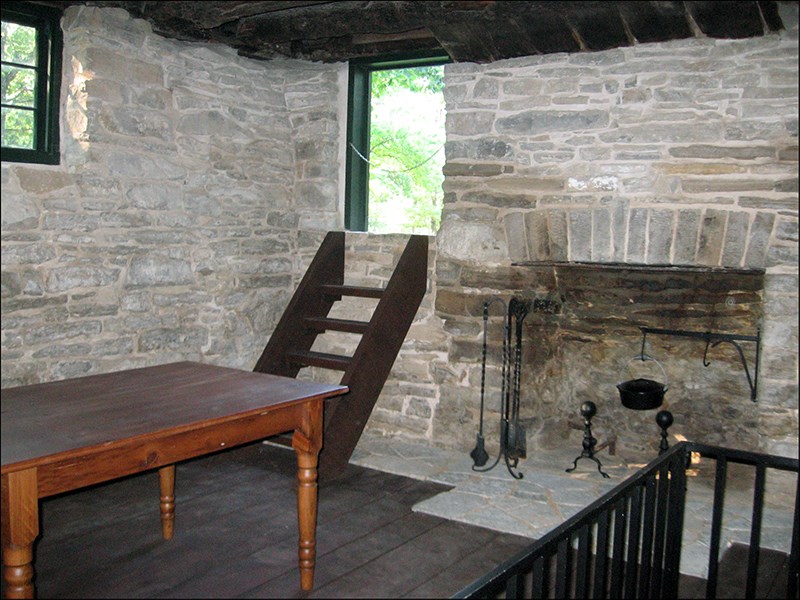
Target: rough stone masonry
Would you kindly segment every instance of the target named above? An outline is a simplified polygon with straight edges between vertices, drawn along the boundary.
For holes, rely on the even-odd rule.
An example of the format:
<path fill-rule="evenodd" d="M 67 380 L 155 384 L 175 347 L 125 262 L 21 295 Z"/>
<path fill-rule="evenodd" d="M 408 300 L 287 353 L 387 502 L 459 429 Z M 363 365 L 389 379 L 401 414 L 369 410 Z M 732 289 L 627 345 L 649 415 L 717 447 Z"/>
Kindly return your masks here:
<path fill-rule="evenodd" d="M 758 402 L 752 409 L 758 447 L 784 454 L 797 454 L 798 394 L 797 271 L 797 5 L 780 4 L 786 31 L 756 39 L 727 41 L 702 38 L 599 52 L 528 57 L 484 65 L 458 64 L 446 66 L 447 152 L 443 225 L 431 244 L 431 287 L 368 426 L 377 432 L 469 451 L 477 428 L 481 299 L 497 294 L 551 292 L 544 279 L 532 287 L 515 261 L 590 261 L 595 263 L 670 264 L 764 270 L 761 300 L 763 345 Z M 187 359 L 251 368 L 326 230 L 342 228 L 346 64 L 248 60 L 223 47 L 176 42 L 154 35 L 147 24 L 118 9 L 73 6 L 66 11 L 61 164 L 53 167 L 2 162 L 2 387 Z M 384 282 L 404 241 L 403 236 L 348 235 L 348 278 L 357 284 Z M 736 392 L 743 374 L 724 362 L 726 385 Z M 734 394 L 727 406 L 733 410 L 750 400 Z M 613 360 L 597 369 L 606 374 L 618 365 Z M 333 340 L 330 344 L 346 350 L 349 340 Z M 607 380 L 596 385 L 607 400 Z"/>

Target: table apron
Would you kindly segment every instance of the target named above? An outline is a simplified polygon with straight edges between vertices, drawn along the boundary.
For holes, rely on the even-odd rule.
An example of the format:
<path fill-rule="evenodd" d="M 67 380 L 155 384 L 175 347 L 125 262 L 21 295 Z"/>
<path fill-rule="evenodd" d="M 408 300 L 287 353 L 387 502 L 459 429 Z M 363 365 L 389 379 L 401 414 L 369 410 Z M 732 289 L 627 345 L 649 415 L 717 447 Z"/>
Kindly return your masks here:
<path fill-rule="evenodd" d="M 116 443 L 105 449 L 92 448 L 91 453 L 37 466 L 38 472 L 38 494 L 41 498 L 186 460 L 197 457 L 299 428 L 306 405 L 323 401 L 320 399 L 276 409 L 215 425 L 205 425 L 191 430 L 134 440 L 128 443 Z"/>

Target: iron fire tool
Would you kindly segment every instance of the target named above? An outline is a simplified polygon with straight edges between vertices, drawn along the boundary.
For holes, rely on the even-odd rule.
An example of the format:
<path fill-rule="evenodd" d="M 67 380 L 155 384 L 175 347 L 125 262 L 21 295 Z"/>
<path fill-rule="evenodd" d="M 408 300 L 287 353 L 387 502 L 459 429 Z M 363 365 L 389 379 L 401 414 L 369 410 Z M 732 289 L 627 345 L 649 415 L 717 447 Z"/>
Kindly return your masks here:
<path fill-rule="evenodd" d="M 513 316 L 515 320 L 515 346 L 513 387 L 506 395 L 510 395 L 507 425 L 506 427 L 507 437 L 506 446 L 508 450 L 507 455 L 516 460 L 526 457 L 526 435 L 524 427 L 519 423 L 520 388 L 522 361 L 522 323 L 530 308 L 530 301 L 522 301 L 512 297 L 509 303 L 509 322 Z"/>
<path fill-rule="evenodd" d="M 521 339 L 522 331 L 522 322 L 531 304 L 512 297 L 506 310 L 506 304 L 501 298 L 494 298 L 484 304 L 484 323 L 482 357 L 480 414 L 480 423 L 476 447 L 469 453 L 474 462 L 473 470 L 483 472 L 493 469 L 499 462 L 502 457 L 510 474 L 516 479 L 521 479 L 524 475 L 515 471 L 519 459 L 526 456 L 525 432 L 519 421 L 519 397 L 522 345 Z M 485 373 L 487 349 L 487 334 L 489 306 L 495 302 L 501 302 L 504 308 L 503 347 L 501 395 L 500 447 L 497 458 L 489 467 L 481 469 L 489 459 L 484 447 L 483 428 L 483 416 L 485 404 Z M 516 343 L 515 368 L 512 381 L 511 362 L 511 341 L 512 317 L 516 317 Z"/>
<path fill-rule="evenodd" d="M 580 455 L 576 457 L 571 468 L 566 468 L 566 472 L 573 472 L 577 467 L 577 463 L 581 458 L 586 458 L 595 462 L 600 473 L 605 479 L 611 477 L 602 470 L 601 462 L 595 456 L 597 440 L 592 434 L 591 427 L 591 420 L 597 411 L 596 404 L 590 401 L 586 401 L 581 406 L 581 414 L 584 418 L 584 435 L 582 443 L 583 449 Z"/>
<path fill-rule="evenodd" d="M 500 452 L 493 464 L 485 469 L 480 469 L 476 467 L 483 467 L 488 461 L 489 456 L 485 449 L 485 441 L 483 435 L 483 429 L 485 398 L 485 379 L 487 348 L 487 337 L 489 308 L 493 303 L 498 302 L 502 304 L 503 308 L 504 327 L 502 355 L 501 400 L 505 397 L 507 359 L 507 349 L 505 332 L 507 328 L 507 305 L 503 299 L 496 297 L 484 303 L 483 308 L 483 332 L 481 378 L 480 401 L 480 418 L 476 446 L 470 453 L 474 463 L 473 470 L 484 472 L 490 470 L 496 466 L 502 454 L 502 442 Z"/>

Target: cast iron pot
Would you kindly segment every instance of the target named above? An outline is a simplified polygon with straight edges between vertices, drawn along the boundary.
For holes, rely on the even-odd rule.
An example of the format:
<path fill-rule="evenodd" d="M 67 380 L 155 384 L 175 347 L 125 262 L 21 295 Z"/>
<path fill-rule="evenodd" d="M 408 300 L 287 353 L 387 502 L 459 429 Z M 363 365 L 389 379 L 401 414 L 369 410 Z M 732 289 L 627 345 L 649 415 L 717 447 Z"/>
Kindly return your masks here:
<path fill-rule="evenodd" d="M 625 407 L 636 410 L 647 410 L 656 408 L 662 405 L 664 399 L 664 395 L 668 388 L 668 384 L 655 381 L 651 379 L 643 378 L 637 378 L 617 384 L 620 395 L 621 402 Z M 651 361 L 656 363 L 661 369 L 666 382 L 667 377 L 663 366 L 655 359 L 646 355 L 639 355 L 632 360 Z"/>

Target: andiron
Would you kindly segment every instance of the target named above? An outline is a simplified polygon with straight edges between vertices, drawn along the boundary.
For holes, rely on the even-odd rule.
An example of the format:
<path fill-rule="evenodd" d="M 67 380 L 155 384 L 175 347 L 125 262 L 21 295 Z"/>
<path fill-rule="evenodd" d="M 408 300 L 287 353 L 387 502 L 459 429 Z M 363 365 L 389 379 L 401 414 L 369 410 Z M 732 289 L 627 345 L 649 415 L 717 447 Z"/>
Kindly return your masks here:
<path fill-rule="evenodd" d="M 573 467 L 564 470 L 568 473 L 574 471 L 577 467 L 577 463 L 581 458 L 586 458 L 595 462 L 600 473 L 605 479 L 611 477 L 602 470 L 602 464 L 595 456 L 595 448 L 598 440 L 592 435 L 591 426 L 591 420 L 597 411 L 596 404 L 590 401 L 586 401 L 581 406 L 581 414 L 584 419 L 584 426 L 583 449 L 580 455 L 574 459 Z"/>

